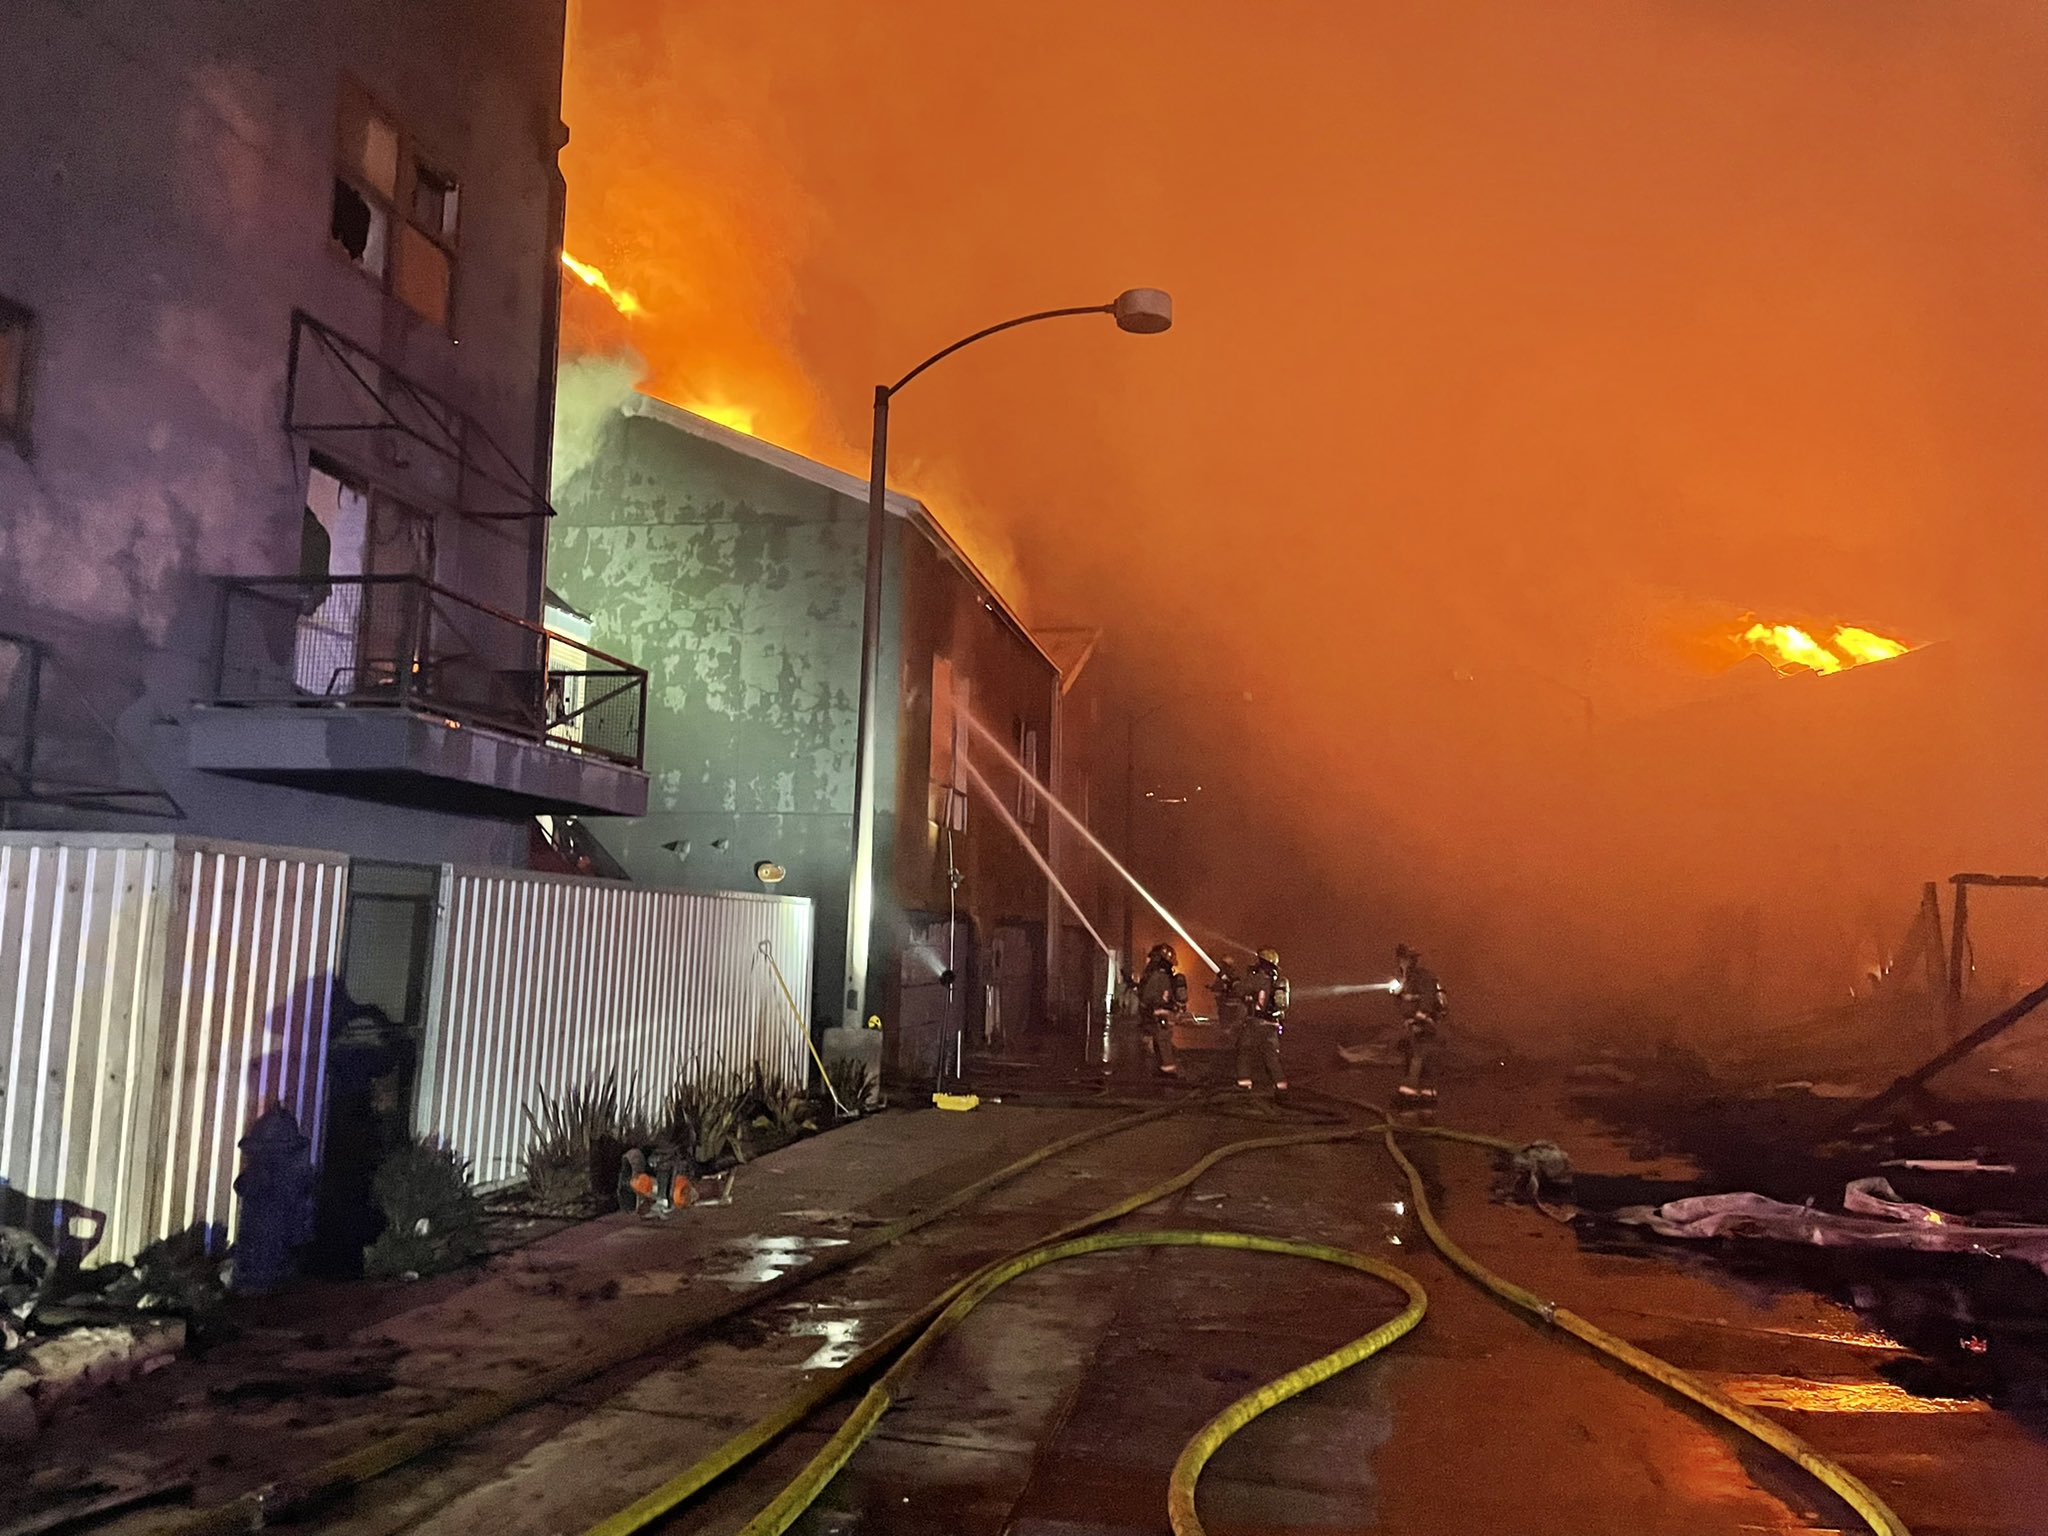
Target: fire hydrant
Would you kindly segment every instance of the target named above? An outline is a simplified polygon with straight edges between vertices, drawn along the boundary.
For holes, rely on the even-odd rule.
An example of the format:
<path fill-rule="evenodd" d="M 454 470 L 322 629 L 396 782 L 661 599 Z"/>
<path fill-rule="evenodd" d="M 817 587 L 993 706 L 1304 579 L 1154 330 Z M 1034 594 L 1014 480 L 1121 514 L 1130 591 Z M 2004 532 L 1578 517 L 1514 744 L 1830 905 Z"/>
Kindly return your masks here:
<path fill-rule="evenodd" d="M 233 1186 L 241 1199 L 240 1226 L 233 1254 L 232 1289 L 239 1294 L 260 1295 L 277 1289 L 298 1276 L 299 1251 L 313 1236 L 316 1179 L 309 1142 L 290 1113 L 274 1100 L 240 1141 L 244 1165 Z"/>

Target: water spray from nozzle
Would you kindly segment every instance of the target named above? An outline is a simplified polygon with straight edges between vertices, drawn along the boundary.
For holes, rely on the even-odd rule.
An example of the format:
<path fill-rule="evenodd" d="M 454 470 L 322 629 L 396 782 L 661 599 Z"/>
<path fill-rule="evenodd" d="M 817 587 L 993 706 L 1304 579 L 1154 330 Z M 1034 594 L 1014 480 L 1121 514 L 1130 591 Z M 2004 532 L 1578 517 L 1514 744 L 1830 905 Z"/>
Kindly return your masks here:
<path fill-rule="evenodd" d="M 963 754 L 960 761 L 972 784 L 981 790 L 1002 821 L 1016 837 L 1018 841 L 1092 938 L 1104 955 L 1110 955 L 1112 951 L 1042 854 L 993 788 L 969 759 Z"/>
<path fill-rule="evenodd" d="M 1357 983 L 1313 984 L 1293 988 L 1293 999 L 1326 999 L 1367 994 L 1398 994 L 1402 983 L 1396 978 L 1383 982 Z"/>
<path fill-rule="evenodd" d="M 1142 884 L 1077 815 L 1047 789 L 1003 743 L 1000 737 L 968 712 L 965 717 L 970 729 L 993 749 L 1002 760 L 1025 780 L 1130 885 L 1195 953 L 1213 974 L 1220 971 L 1217 963 L 1193 936 Z"/>

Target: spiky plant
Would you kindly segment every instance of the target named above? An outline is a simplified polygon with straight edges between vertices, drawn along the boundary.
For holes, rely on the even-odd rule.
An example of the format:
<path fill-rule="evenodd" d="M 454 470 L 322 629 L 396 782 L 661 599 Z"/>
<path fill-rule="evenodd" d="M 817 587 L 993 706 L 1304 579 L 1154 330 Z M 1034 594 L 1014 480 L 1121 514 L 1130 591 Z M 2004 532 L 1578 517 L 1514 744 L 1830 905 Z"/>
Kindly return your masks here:
<path fill-rule="evenodd" d="M 849 1114 L 859 1115 L 880 1104 L 881 1081 L 872 1067 L 865 1061 L 848 1057 L 829 1064 L 827 1070 L 829 1081 L 838 1101 Z"/>
<path fill-rule="evenodd" d="M 783 1077 L 764 1079 L 762 1094 L 766 1116 L 777 1131 L 791 1140 L 814 1132 L 818 1129 L 816 1104 L 807 1087 L 799 1081 Z"/>
<path fill-rule="evenodd" d="M 556 1099 L 537 1088 L 536 1103 L 523 1110 L 531 1133 L 523 1168 L 528 1196 L 543 1209 L 569 1211 L 589 1210 L 609 1199 L 624 1151 L 653 1139 L 645 1116 L 620 1087 L 615 1069 L 601 1079 L 594 1077 Z"/>
<path fill-rule="evenodd" d="M 747 1084 L 735 1075 L 704 1069 L 693 1064 L 677 1078 L 665 1100 L 661 1123 L 667 1138 L 698 1171 L 709 1171 L 728 1156 L 738 1159 L 744 1155 L 740 1140 Z"/>

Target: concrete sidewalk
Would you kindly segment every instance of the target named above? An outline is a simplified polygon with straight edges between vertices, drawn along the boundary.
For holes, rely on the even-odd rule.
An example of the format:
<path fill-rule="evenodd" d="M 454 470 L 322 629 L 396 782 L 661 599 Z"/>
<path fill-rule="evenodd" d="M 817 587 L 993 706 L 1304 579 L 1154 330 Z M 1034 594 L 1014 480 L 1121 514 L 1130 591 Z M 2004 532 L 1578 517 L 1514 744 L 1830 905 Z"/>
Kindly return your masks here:
<path fill-rule="evenodd" d="M 117 1492 L 188 1482 L 197 1503 L 210 1504 L 343 1453 L 392 1428 L 479 1394 L 514 1391 L 535 1377 L 603 1354 L 617 1339 L 710 1312 L 870 1227 L 899 1218 L 1050 1141 L 1115 1117 L 1112 1112 L 989 1107 L 973 1115 L 888 1112 L 794 1144 L 738 1170 L 730 1205 L 694 1208 L 657 1222 L 621 1215 L 580 1223 L 458 1275 L 422 1282 L 319 1286 L 238 1308 L 241 1332 L 226 1343 L 63 1411 L 26 1450 L 28 1477 L 0 1479 L 0 1530 L 67 1500 L 67 1491 Z"/>
<path fill-rule="evenodd" d="M 611 1349 L 626 1334 L 699 1316 L 1046 1143 L 1124 1111 L 987 1105 L 971 1114 L 893 1112 L 784 1149 L 742 1170 L 732 1203 L 652 1223 L 605 1217 L 500 1257 L 465 1281 L 353 1290 L 294 1318 L 271 1311 L 241 1339 L 58 1420 L 25 1481 L 0 1490 L 0 1530 L 56 1489 L 188 1481 L 203 1505 L 311 1466 L 438 1408 L 513 1389 Z M 1524 1536 L 1859 1530 L 1849 1513 L 1782 1461 L 1478 1293 L 1429 1250 L 1386 1155 L 1370 1141 L 1257 1153 L 1225 1164 L 1134 1224 L 1234 1227 L 1379 1252 L 1418 1275 L 1432 1298 L 1424 1325 L 1387 1354 L 1255 1422 L 1223 1449 L 1201 1487 L 1213 1531 L 1515 1530 Z M 995 1296 L 948 1340 L 801 1529 L 881 1535 L 1106 1536 L 1161 1527 L 1166 1469 L 1190 1432 L 1235 1396 L 1392 1313 L 1383 1287 L 1269 1256 L 1180 1249 L 1094 1256 L 1035 1273 Z M 582 1529 L 714 1447 L 816 1371 L 839 1363 L 958 1276 L 1260 1128 L 1199 1109 L 1133 1129 L 1042 1165 L 959 1212 L 755 1312 L 570 1389 L 388 1479 L 307 1530 L 542 1536 Z M 1981 1402 L 1912 1397 L 1883 1374 L 1907 1352 L 1840 1304 L 1796 1287 L 1741 1280 L 1691 1249 L 1604 1253 L 1533 1209 L 1492 1203 L 1488 1157 L 1464 1146 L 1416 1143 L 1443 1222 L 1485 1263 L 1782 1419 L 1890 1498 L 1918 1536 L 2024 1532 L 2048 1472 L 2048 1446 Z M 1444 1123 L 1565 1144 L 1581 1167 L 1648 1182 L 1693 1176 L 1683 1161 L 1645 1157 L 1573 1104 L 1563 1086 L 1511 1069 L 1446 1083 Z M 819 1446 L 843 1406 L 829 1410 L 673 1522 L 676 1531 L 732 1529 Z M 1384 1099 L 1393 1074 L 1358 1070 L 1327 1084 L 1363 1104 Z"/>

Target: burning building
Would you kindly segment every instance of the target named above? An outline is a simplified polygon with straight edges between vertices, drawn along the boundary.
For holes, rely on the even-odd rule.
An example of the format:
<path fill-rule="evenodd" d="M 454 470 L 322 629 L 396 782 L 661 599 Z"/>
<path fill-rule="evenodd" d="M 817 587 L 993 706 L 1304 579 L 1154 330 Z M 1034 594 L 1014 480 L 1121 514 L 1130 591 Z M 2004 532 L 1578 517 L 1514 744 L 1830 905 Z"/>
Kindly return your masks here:
<path fill-rule="evenodd" d="M 561 461 L 576 468 L 557 483 L 550 580 L 566 600 L 592 615 L 594 644 L 642 656 L 653 671 L 647 732 L 652 801 L 644 818 L 591 824 L 634 879 L 713 889 L 739 889 L 763 879 L 816 901 L 818 970 L 811 1011 L 819 1023 L 840 1022 L 851 861 L 867 490 L 862 480 L 630 390 Z M 877 914 L 868 1006 L 890 1026 L 889 1059 L 896 1071 L 928 1077 L 957 1044 L 997 1046 L 1045 1014 L 1048 971 L 1048 886 L 1030 852 L 1049 846 L 1048 812 L 1027 778 L 971 737 L 970 717 L 997 735 L 1033 778 L 1052 774 L 1061 669 L 921 502 L 892 493 L 886 553 L 878 726 Z"/>

